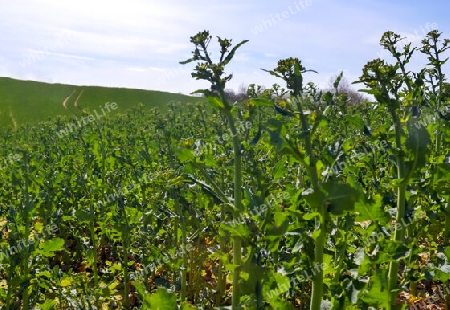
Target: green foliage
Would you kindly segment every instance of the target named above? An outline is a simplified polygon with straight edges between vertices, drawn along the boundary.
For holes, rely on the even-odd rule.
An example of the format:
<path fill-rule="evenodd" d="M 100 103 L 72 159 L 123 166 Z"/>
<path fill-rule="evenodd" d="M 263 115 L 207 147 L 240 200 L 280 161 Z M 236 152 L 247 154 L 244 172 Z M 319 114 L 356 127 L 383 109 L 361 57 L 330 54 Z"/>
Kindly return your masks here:
<path fill-rule="evenodd" d="M 281 78 L 286 88 L 276 85 L 269 89 L 254 85 L 248 88 L 249 99 L 232 105 L 220 93 L 231 75 L 225 75 L 225 68 L 240 45 L 232 47 L 231 40 L 219 38 L 220 54 L 217 64 L 208 60 L 209 32 L 201 32 L 190 39 L 194 45 L 195 77 L 210 81 L 213 89 L 201 90 L 208 98 L 195 104 L 167 105 L 167 109 L 136 109 L 106 116 L 64 135 L 56 134 L 68 123 L 59 119 L 21 127 L 0 129 L 0 176 L 0 198 L 0 306 L 7 308 L 78 309 L 82 308 L 141 309 L 182 309 L 231 308 L 233 292 L 239 289 L 238 304 L 245 309 L 318 309 L 319 303 L 335 309 L 404 309 L 420 296 L 419 286 L 444 287 L 450 278 L 450 214 L 448 206 L 450 195 L 450 132 L 447 120 L 440 117 L 448 103 L 446 82 L 440 66 L 446 65 L 441 53 L 449 44 L 439 41 L 439 33 L 430 33 L 422 49 L 414 49 L 407 45 L 400 49 L 401 38 L 390 31 L 382 36 L 381 45 L 392 52 L 394 64 L 378 59 L 366 64 L 360 81 L 377 101 L 351 106 L 346 105 L 346 97 L 334 91 L 323 93 L 313 84 L 306 82 L 307 71 L 296 57 L 280 60 L 276 68 L 267 72 Z M 428 66 L 415 73 L 406 69 L 410 58 L 419 50 L 434 58 Z M 410 301 L 396 298 L 400 292 L 409 292 Z M 340 74 L 333 85 L 336 91 L 343 78 Z"/>

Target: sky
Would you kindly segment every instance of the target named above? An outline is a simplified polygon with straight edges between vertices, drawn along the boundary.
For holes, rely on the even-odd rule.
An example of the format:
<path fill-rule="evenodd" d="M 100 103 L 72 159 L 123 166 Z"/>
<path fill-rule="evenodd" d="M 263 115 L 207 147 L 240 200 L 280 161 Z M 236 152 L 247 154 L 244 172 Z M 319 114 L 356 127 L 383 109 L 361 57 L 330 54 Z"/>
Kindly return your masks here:
<path fill-rule="evenodd" d="M 320 0 L 279 0 L 275 1 L 249 0 L 208 1 L 200 0 L 183 1 L 175 0 L 156 1 L 152 0 L 89 0 L 65 1 L 59 0 L 0 0 L 0 76 L 55 83 L 148 89 L 188 94 L 198 89 L 208 87 L 207 82 L 195 80 L 190 75 L 195 64 L 182 65 L 178 62 L 190 58 L 194 47 L 189 38 L 202 30 L 209 30 L 214 39 L 210 45 L 214 57 L 218 55 L 218 44 L 214 37 L 232 39 L 234 44 L 249 39 L 238 51 L 226 71 L 233 74 L 233 79 L 227 84 L 227 88 L 237 90 L 242 85 L 257 84 L 269 87 L 275 83 L 284 86 L 282 81 L 260 69 L 275 69 L 278 60 L 290 57 L 298 57 L 306 68 L 316 70 L 318 74 L 308 73 L 304 80 L 313 82 L 322 87 L 329 86 L 330 80 L 342 71 L 349 82 L 357 80 L 367 62 L 376 58 L 391 60 L 378 44 L 383 32 L 390 30 L 405 36 L 414 45 L 418 45 L 428 31 L 436 29 L 443 33 L 443 38 L 450 38 L 450 0 L 427 1 L 409 0 L 346 0 L 342 1 Z M 417 70 L 427 63 L 418 52 L 411 64 L 410 70 Z"/>

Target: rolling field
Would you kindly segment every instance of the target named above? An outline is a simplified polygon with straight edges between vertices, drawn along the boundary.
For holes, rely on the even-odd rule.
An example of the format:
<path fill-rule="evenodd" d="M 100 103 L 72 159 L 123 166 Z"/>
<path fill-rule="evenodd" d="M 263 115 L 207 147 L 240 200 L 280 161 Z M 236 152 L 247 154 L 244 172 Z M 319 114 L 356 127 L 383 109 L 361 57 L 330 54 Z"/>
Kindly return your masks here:
<path fill-rule="evenodd" d="M 180 103 L 195 102 L 198 98 L 177 94 L 146 90 L 89 86 L 79 86 L 59 84 L 51 84 L 39 82 L 15 80 L 10 78 L 0 77 L 0 127 L 11 126 L 19 126 L 23 124 L 31 124 L 53 119 L 57 116 L 80 116 L 81 110 L 85 109 L 92 114 L 95 109 L 99 115 L 106 102 L 116 102 L 118 107 L 113 113 L 124 112 L 129 109 L 136 108 L 138 104 L 142 103 L 145 109 L 158 108 L 162 111 L 166 111 L 170 102 Z"/>

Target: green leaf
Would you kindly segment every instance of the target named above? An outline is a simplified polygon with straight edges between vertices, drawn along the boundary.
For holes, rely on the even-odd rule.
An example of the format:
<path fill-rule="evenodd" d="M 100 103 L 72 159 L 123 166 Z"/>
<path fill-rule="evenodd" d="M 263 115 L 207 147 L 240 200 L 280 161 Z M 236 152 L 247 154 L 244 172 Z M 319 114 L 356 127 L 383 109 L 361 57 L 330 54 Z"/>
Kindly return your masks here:
<path fill-rule="evenodd" d="M 177 309 L 177 298 L 176 294 L 167 290 L 168 289 L 158 288 L 155 293 L 152 294 L 148 293 L 145 287 L 142 283 L 137 282 L 133 282 L 133 286 L 134 285 L 143 302 L 144 309 L 161 310 L 169 310 Z"/>
<path fill-rule="evenodd" d="M 275 180 L 279 179 L 285 176 L 287 172 L 286 163 L 284 159 L 282 159 L 278 161 L 278 163 L 274 166 L 273 171 L 273 176 L 274 180 Z"/>
<path fill-rule="evenodd" d="M 336 182 L 329 182 L 322 185 L 327 194 L 325 203 L 328 207 L 328 211 L 335 215 L 342 215 L 346 211 L 353 211 L 355 207 L 355 203 L 359 200 L 359 192 L 348 184 L 340 184 Z"/>
<path fill-rule="evenodd" d="M 253 98 L 249 100 L 249 104 L 257 107 L 262 106 L 267 106 L 271 107 L 275 105 L 274 104 L 272 100 L 263 98 Z"/>
<path fill-rule="evenodd" d="M 192 94 L 205 94 L 205 95 L 210 93 L 210 90 L 206 89 L 199 89 L 193 92 L 190 93 Z"/>
<path fill-rule="evenodd" d="M 389 299 L 387 269 L 378 269 L 378 268 L 374 270 L 374 275 L 370 279 L 368 287 L 370 289 L 360 298 L 365 302 L 377 308 L 382 308 L 386 309 L 389 308 Z"/>
<path fill-rule="evenodd" d="M 214 199 L 215 204 L 226 203 L 230 201 L 220 193 L 216 192 L 213 188 L 213 187 L 206 183 L 202 181 L 197 179 L 190 175 L 185 175 L 184 178 L 188 181 L 195 184 L 199 185 L 203 192 Z"/>
<path fill-rule="evenodd" d="M 76 217 L 80 224 L 81 223 L 88 223 L 90 222 L 92 218 L 90 213 L 85 210 L 79 209 L 76 212 Z"/>
<path fill-rule="evenodd" d="M 276 112 L 284 116 L 292 116 L 295 115 L 291 112 L 286 110 L 275 104 L 274 107 Z"/>
<path fill-rule="evenodd" d="M 274 212 L 274 222 L 277 227 L 281 227 L 288 219 L 287 218 L 287 214 L 284 212 Z"/>
<path fill-rule="evenodd" d="M 49 257 L 54 256 L 54 252 L 62 250 L 65 243 L 63 239 L 59 238 L 54 238 L 56 239 L 47 240 L 39 245 L 39 253 L 47 257 Z"/>
<path fill-rule="evenodd" d="M 450 262 L 450 246 L 448 247 L 444 250 L 444 254 L 445 253 L 447 260 L 449 260 Z"/>
<path fill-rule="evenodd" d="M 270 136 L 270 143 L 274 146 L 280 149 L 283 144 L 283 140 L 277 131 L 274 131 L 269 129 L 268 131 Z"/>
<path fill-rule="evenodd" d="M 270 74 L 279 78 L 283 78 L 283 76 L 282 76 L 276 72 L 272 70 L 260 69 L 262 70 L 269 73 Z"/>
<path fill-rule="evenodd" d="M 207 99 L 210 104 L 216 109 L 222 110 L 225 109 L 225 105 L 224 104 L 220 98 L 215 96 L 208 96 Z"/>
<path fill-rule="evenodd" d="M 312 188 L 308 188 L 310 189 L 305 190 L 301 195 L 304 200 L 315 210 L 323 206 L 324 198 L 324 197 L 323 193 L 319 192 L 315 192 Z"/>
<path fill-rule="evenodd" d="M 241 221 L 240 219 L 232 220 L 232 222 L 230 223 L 221 223 L 220 228 L 220 232 L 218 233 L 222 236 L 226 236 L 228 232 L 229 236 L 234 236 L 246 238 L 250 236 L 250 230 L 248 225 L 239 221 Z"/>
<path fill-rule="evenodd" d="M 235 53 L 238 48 L 244 44 L 250 41 L 248 40 L 243 40 L 238 44 L 235 46 L 234 46 L 225 59 L 222 64 L 225 65 L 229 63 L 234 56 Z"/>
<path fill-rule="evenodd" d="M 361 117 L 356 115 L 344 115 L 344 119 L 347 123 L 355 126 L 356 127 L 360 128 L 364 127 L 364 123 Z"/>
<path fill-rule="evenodd" d="M 155 293 L 151 295 L 150 299 L 149 300 L 151 308 L 149 309 L 155 309 L 155 310 L 159 309 L 162 310 L 177 309 L 177 296 L 174 292 L 170 292 L 166 289 L 157 289 Z"/>
<path fill-rule="evenodd" d="M 338 89 L 338 87 L 343 76 L 343 71 L 341 71 L 341 72 L 338 76 L 333 84 L 333 87 L 336 89 Z"/>
<path fill-rule="evenodd" d="M 355 221 L 360 222 L 377 219 L 381 223 L 386 223 L 389 218 L 390 218 L 388 214 L 384 211 L 382 203 L 382 197 L 379 195 L 375 195 L 370 198 L 365 198 L 355 203 L 355 210 L 357 214 Z"/>
<path fill-rule="evenodd" d="M 320 213 L 318 212 L 313 212 L 305 214 L 302 218 L 303 218 L 303 219 L 308 221 L 316 217 L 320 217 Z"/>
<path fill-rule="evenodd" d="M 258 142 L 261 137 L 262 131 L 261 125 L 260 127 L 259 125 L 258 130 L 253 138 L 249 143 L 250 146 L 255 146 Z"/>
<path fill-rule="evenodd" d="M 181 310 L 197 310 L 198 308 L 191 305 L 187 302 L 185 302 L 187 301 L 183 302 L 181 306 Z"/>
<path fill-rule="evenodd" d="M 334 101 L 333 98 L 333 94 L 329 91 L 325 93 L 322 98 L 324 99 L 328 106 L 329 105 L 333 105 Z"/>
<path fill-rule="evenodd" d="M 410 125 L 408 129 L 409 133 L 408 137 L 405 143 L 406 148 L 412 151 L 415 157 L 416 163 L 415 168 L 420 168 L 425 166 L 427 162 L 426 155 L 430 152 L 429 145 L 431 145 L 431 138 L 427 128 L 423 126 L 418 128 L 410 122 Z"/>
<path fill-rule="evenodd" d="M 193 57 L 189 59 L 184 61 L 180 61 L 179 64 L 183 64 L 181 65 L 187 64 L 193 61 L 195 61 L 195 58 Z"/>
<path fill-rule="evenodd" d="M 50 310 L 55 309 L 56 302 L 52 300 L 46 300 L 44 304 L 39 305 L 39 307 L 38 308 L 42 310 Z"/>
<path fill-rule="evenodd" d="M 192 151 L 186 148 L 180 148 L 179 150 L 178 148 L 177 154 L 176 154 L 181 163 L 183 163 L 193 161 L 195 160 L 195 157 Z"/>
<path fill-rule="evenodd" d="M 263 286 L 263 294 L 264 298 L 270 302 L 272 302 L 278 299 L 278 296 L 287 291 L 290 287 L 290 279 L 286 276 L 284 276 L 278 273 L 274 273 L 275 282 L 272 282 L 270 286 L 267 284 Z"/>

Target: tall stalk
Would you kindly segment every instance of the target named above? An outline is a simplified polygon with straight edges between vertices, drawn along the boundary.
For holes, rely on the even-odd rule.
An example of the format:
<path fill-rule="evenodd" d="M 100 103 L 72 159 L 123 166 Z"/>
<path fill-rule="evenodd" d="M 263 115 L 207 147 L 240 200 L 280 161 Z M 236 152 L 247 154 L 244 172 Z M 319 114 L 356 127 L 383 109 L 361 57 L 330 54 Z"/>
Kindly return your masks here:
<path fill-rule="evenodd" d="M 319 193 L 321 190 L 319 184 L 319 179 L 316 166 L 317 161 L 313 151 L 309 124 L 304 113 L 301 101 L 301 93 L 297 91 L 294 93 L 296 100 L 297 108 L 300 113 L 300 118 L 303 132 L 307 133 L 304 139 L 306 152 L 310 160 L 307 169 L 311 182 L 312 187 L 315 193 Z M 314 262 L 320 266 L 323 264 L 323 256 L 325 241 L 325 221 L 326 211 L 323 204 L 318 204 L 314 206 L 311 206 L 315 211 L 319 213 L 319 217 L 316 220 L 316 226 L 319 230 L 319 235 L 315 241 L 314 258 Z M 313 277 L 311 298 L 310 305 L 310 309 L 320 309 L 321 302 L 323 297 L 323 269 L 320 267 Z"/>
<path fill-rule="evenodd" d="M 186 64 L 194 61 L 198 61 L 195 71 L 191 76 L 197 79 L 208 80 L 211 84 L 211 89 L 202 90 L 198 90 L 197 93 L 203 93 L 207 97 L 209 102 L 224 115 L 228 122 L 229 127 L 233 136 L 232 140 L 234 157 L 234 166 L 233 181 L 234 185 L 233 200 L 233 220 L 239 221 L 239 216 L 242 211 L 242 184 L 241 143 L 234 120 L 232 112 L 232 108 L 227 99 L 225 93 L 225 88 L 226 82 L 232 78 L 231 74 L 227 76 L 223 77 L 225 67 L 232 59 L 236 51 L 241 45 L 245 44 L 248 40 L 242 41 L 229 50 L 232 45 L 231 40 L 218 38 L 220 46 L 220 61 L 216 64 L 211 60 L 209 51 L 207 50 L 212 37 L 207 30 L 198 33 L 191 38 L 191 43 L 195 44 L 195 49 L 193 53 L 193 57 L 185 61 L 179 63 Z M 242 241 L 240 236 L 233 236 L 233 279 L 232 302 L 232 309 L 239 309 L 240 297 L 239 277 L 242 260 L 242 252 L 241 245 Z"/>
<path fill-rule="evenodd" d="M 118 202 L 119 208 L 123 208 L 123 215 L 121 216 L 123 220 L 122 229 L 122 236 L 123 268 L 123 274 L 124 280 L 123 278 L 124 288 L 124 299 L 123 306 L 126 310 L 130 308 L 129 289 L 129 276 L 128 257 L 130 249 L 130 227 L 126 210 L 126 206 L 121 202 Z"/>
<path fill-rule="evenodd" d="M 396 223 L 400 223 L 405 220 L 406 210 L 406 188 L 415 169 L 417 155 L 416 151 L 414 163 L 407 175 L 406 171 L 405 160 L 407 155 L 406 152 L 406 145 L 402 142 L 402 138 L 404 131 L 401 121 L 400 114 L 404 109 L 406 105 L 406 95 L 399 90 L 405 85 L 412 98 L 412 104 L 415 104 L 415 100 L 411 80 L 406 71 L 405 66 L 409 61 L 413 53 L 414 49 L 410 50 L 410 44 L 406 45 L 403 53 L 397 52 L 396 45 L 402 38 L 398 35 L 389 31 L 383 34 L 380 44 L 391 52 L 393 56 L 398 62 L 394 65 L 386 64 L 383 60 L 377 59 L 366 64 L 359 82 L 363 82 L 371 89 L 366 91 L 374 95 L 376 100 L 389 111 L 394 128 L 395 136 L 395 144 L 394 153 L 396 161 L 396 182 L 394 186 L 397 188 L 397 204 Z M 400 261 L 392 259 L 389 264 L 388 275 L 389 309 L 395 306 L 398 292 L 396 291 Z M 395 225 L 394 240 L 396 244 L 405 244 L 405 228 Z M 401 73 L 397 73 L 398 68 L 401 68 Z M 402 60 L 400 56 L 404 57 Z"/>
<path fill-rule="evenodd" d="M 445 39 L 441 47 L 439 47 L 439 37 L 442 35 L 436 29 L 427 34 L 426 39 L 422 41 L 423 45 L 421 49 L 422 53 L 426 54 L 435 73 L 430 73 L 430 82 L 432 83 L 433 78 L 437 80 L 437 90 L 434 83 L 432 89 L 432 93 L 434 97 L 435 105 L 435 109 L 438 113 L 441 110 L 443 94 L 443 87 L 445 80 L 445 75 L 442 71 L 442 66 L 446 63 L 448 59 L 442 60 L 441 54 L 450 48 L 450 40 Z M 450 239 L 450 210 L 447 209 L 445 213 L 445 226 L 443 235 L 444 241 L 448 243 Z M 438 155 L 442 148 L 441 138 L 442 134 L 441 130 L 441 126 L 437 126 L 435 132 L 435 151 Z M 442 124 L 442 120 L 438 118 L 438 124 Z M 448 306 L 450 306 L 450 297 L 447 297 L 448 301 Z"/>
<path fill-rule="evenodd" d="M 399 149 L 396 154 L 397 172 L 397 180 L 401 182 L 397 189 L 397 206 L 396 223 L 400 223 L 405 217 L 405 209 L 406 187 L 407 183 L 402 180 L 406 177 L 405 168 L 405 154 L 401 147 L 401 127 L 400 120 L 396 114 L 396 111 L 391 111 L 392 116 L 395 128 L 396 146 Z M 397 293 L 392 291 L 396 288 L 398 276 L 397 275 L 399 269 L 400 261 L 398 260 L 392 260 L 389 265 L 388 278 L 388 284 L 390 295 L 390 304 L 391 306 L 395 305 Z M 401 243 L 405 242 L 405 229 L 397 229 L 396 225 L 394 236 L 394 241 Z"/>
<path fill-rule="evenodd" d="M 397 206 L 396 223 L 400 223 L 404 220 L 406 213 L 406 189 L 410 178 L 416 167 L 418 155 L 418 143 L 419 136 L 416 132 L 416 148 L 414 154 L 414 160 L 413 165 L 408 175 L 406 175 L 405 164 L 406 155 L 403 150 L 401 143 L 402 130 L 400 120 L 396 110 L 391 108 L 391 118 L 394 124 L 395 132 L 395 138 L 396 146 L 399 151 L 395 154 L 397 167 L 397 180 L 402 181 L 397 188 Z M 403 52 L 397 51 L 397 43 L 403 38 L 393 33 L 387 33 L 382 39 L 381 44 L 392 53 L 392 55 L 396 60 L 396 64 L 400 69 L 403 80 L 409 94 L 411 95 L 413 108 L 419 104 L 416 94 L 419 92 L 421 83 L 415 83 L 420 85 L 418 86 L 414 84 L 406 69 L 406 65 L 410 60 L 416 48 L 411 48 L 411 43 L 406 44 Z M 397 277 L 399 266 L 399 261 L 395 260 L 390 263 L 388 272 L 389 286 L 390 293 L 396 287 Z M 403 243 L 405 242 L 405 229 L 399 229 L 395 228 L 394 240 Z M 410 281 L 410 292 L 414 293 L 416 291 L 417 281 Z M 391 294 L 391 305 L 395 305 L 396 294 Z M 409 235 L 413 226 L 409 226 L 406 231 Z M 416 81 L 422 81 L 419 74 Z M 409 135 L 414 134 L 410 132 Z"/>
<path fill-rule="evenodd" d="M 93 270 L 94 290 L 95 305 L 98 306 L 99 304 L 99 300 L 97 291 L 98 285 L 98 259 L 97 255 L 98 243 L 97 237 L 95 232 L 96 214 L 94 208 L 94 206 L 91 202 L 89 209 L 90 216 L 89 229 L 92 242 L 93 252 L 93 267 L 92 265 Z"/>
<path fill-rule="evenodd" d="M 180 298 L 181 302 L 184 302 L 186 298 L 187 287 L 186 283 L 187 283 L 188 256 L 187 249 L 188 244 L 187 243 L 187 236 L 186 217 L 183 211 L 183 207 L 181 205 L 177 194 L 173 193 L 174 197 L 176 198 L 174 202 L 175 206 L 174 207 L 176 214 L 175 218 L 174 231 L 174 244 L 177 249 L 179 245 L 178 242 L 178 233 L 179 227 L 181 230 L 181 246 L 182 264 L 180 274 L 181 287 L 180 290 Z"/>
<path fill-rule="evenodd" d="M 30 213 L 31 209 L 30 207 L 33 202 L 30 200 L 29 195 L 30 180 L 29 177 L 31 174 L 29 170 L 29 162 L 28 153 L 24 151 L 24 163 L 26 171 L 25 175 L 25 184 L 24 193 L 25 207 L 23 210 L 24 226 L 25 230 L 24 235 L 24 239 L 28 240 L 30 232 Z M 29 247 L 25 245 L 22 257 L 22 266 L 21 270 L 22 276 L 29 277 Z M 27 280 L 27 284 L 24 285 L 23 292 L 23 310 L 29 310 L 29 285 Z"/>
<path fill-rule="evenodd" d="M 217 300 L 216 304 L 220 306 L 221 304 L 221 300 L 225 292 L 226 278 L 224 271 L 224 267 L 222 262 L 223 261 L 219 260 L 218 267 L 217 289 Z M 222 251 L 223 252 L 226 247 L 226 241 L 224 236 L 220 236 L 219 243 L 220 251 Z M 221 205 L 220 210 L 220 219 L 223 223 L 226 220 L 225 215 L 225 209 L 223 205 Z"/>
<path fill-rule="evenodd" d="M 307 133 L 304 139 L 306 152 L 310 160 L 307 169 L 311 182 L 312 187 L 315 193 L 320 193 L 321 189 L 319 185 L 319 179 L 316 166 L 317 161 L 313 151 L 309 124 L 304 113 L 302 104 L 301 103 L 301 93 L 296 88 L 294 94 L 297 103 L 297 107 L 300 114 L 300 118 L 303 132 Z M 322 204 L 318 204 L 313 207 L 314 211 L 318 212 L 319 216 L 316 220 L 316 226 L 319 230 L 319 235 L 315 241 L 314 258 L 315 264 L 322 266 L 324 261 L 323 257 L 325 242 L 325 234 L 326 230 L 325 219 L 326 213 L 325 206 Z M 323 296 L 323 269 L 320 267 L 313 277 L 311 298 L 310 305 L 310 309 L 320 309 Z"/>
<path fill-rule="evenodd" d="M 233 178 L 234 186 L 234 201 L 233 220 L 239 221 L 241 209 L 242 189 L 242 179 L 241 144 L 237 132 L 233 117 L 230 111 L 228 109 L 225 114 L 227 118 L 233 137 L 234 163 L 234 174 Z M 239 277 L 241 262 L 241 245 L 242 241 L 240 236 L 233 236 L 233 264 L 235 269 L 233 271 L 233 281 L 232 304 L 232 309 L 238 309 L 240 296 L 239 283 Z M 224 96 L 222 100 L 226 99 Z"/>
<path fill-rule="evenodd" d="M 307 70 L 302 66 L 300 61 L 296 58 L 288 58 L 278 62 L 277 68 L 272 71 L 263 70 L 271 74 L 281 78 L 287 83 L 287 87 L 291 92 L 291 98 L 296 103 L 298 112 L 300 115 L 300 119 L 302 131 L 302 135 L 305 145 L 306 154 L 309 159 L 309 163 L 305 162 L 303 163 L 306 167 L 310 180 L 313 191 L 319 198 L 310 204 L 313 211 L 320 215 L 316 218 L 316 228 L 320 232 L 315 240 L 314 257 L 314 263 L 319 266 L 323 266 L 326 228 L 326 207 L 324 203 L 325 200 L 319 180 L 319 176 L 317 170 L 317 160 L 313 150 L 311 132 L 311 128 L 307 118 L 304 112 L 304 106 L 310 98 L 303 98 L 303 78 L 302 73 L 314 70 Z M 312 291 L 310 305 L 310 309 L 320 309 L 323 296 L 323 269 L 319 267 L 312 280 Z M 287 115 L 293 114 L 285 110 L 282 114 Z M 280 107 L 275 108 L 280 112 Z M 298 149 L 297 146 L 292 148 Z"/>

